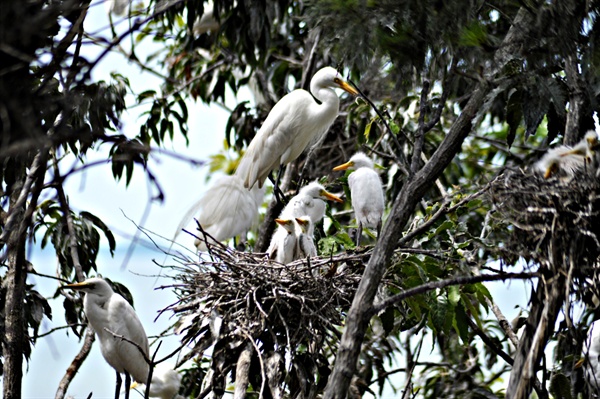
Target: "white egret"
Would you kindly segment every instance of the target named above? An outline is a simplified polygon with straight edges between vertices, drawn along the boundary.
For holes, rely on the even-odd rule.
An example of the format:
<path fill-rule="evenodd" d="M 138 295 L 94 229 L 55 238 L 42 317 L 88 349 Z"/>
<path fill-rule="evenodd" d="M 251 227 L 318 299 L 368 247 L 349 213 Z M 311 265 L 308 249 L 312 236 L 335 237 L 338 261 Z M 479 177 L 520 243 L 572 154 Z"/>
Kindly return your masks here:
<path fill-rule="evenodd" d="M 312 182 L 300 189 L 296 196 L 292 197 L 280 214 L 280 218 L 291 219 L 298 217 L 309 216 L 311 220 L 311 228 L 322 220 L 325 214 L 326 206 L 325 200 L 342 203 L 344 201 L 332 193 L 327 192 L 323 186 L 317 182 Z M 309 232 L 312 234 L 312 230 Z"/>
<path fill-rule="evenodd" d="M 599 145 L 597 133 L 593 131 L 588 131 L 582 140 L 573 147 L 563 145 L 549 150 L 546 153 L 540 160 L 535 163 L 534 168 L 537 172 L 541 173 L 545 179 L 556 175 L 571 178 L 583 170 L 593 171 L 597 166 L 595 163 L 595 150 Z"/>
<path fill-rule="evenodd" d="M 119 16 L 124 16 L 127 11 L 130 5 L 130 0 L 105 0 L 105 6 L 109 14 L 113 14 Z"/>
<path fill-rule="evenodd" d="M 181 384 L 181 376 L 171 365 L 164 363 L 160 363 L 154 369 L 150 386 L 149 395 L 151 397 L 157 397 L 163 399 L 178 399 L 183 397 L 178 394 Z M 131 389 L 139 389 L 142 393 L 145 392 L 146 386 L 142 383 L 135 382 L 131 385 Z"/>
<path fill-rule="evenodd" d="M 138 382 L 143 382 L 147 380 L 149 368 L 147 361 L 149 350 L 147 336 L 141 323 L 132 306 L 120 295 L 114 292 L 108 283 L 103 278 L 91 278 L 82 282 L 67 285 L 63 287 L 85 292 L 84 305 L 84 311 L 89 323 L 97 335 L 100 342 L 101 353 L 107 362 L 117 371 L 117 382 L 115 398 L 119 397 L 120 388 L 122 380 L 120 374 L 125 374 L 125 383 L 128 388 L 131 383 L 130 375 Z M 125 396 L 130 396 L 127 388 Z M 119 338 L 124 337 L 129 341 Z"/>
<path fill-rule="evenodd" d="M 308 145 L 317 141 L 329 128 L 339 114 L 339 99 L 333 88 L 340 88 L 353 95 L 358 95 L 358 91 L 342 79 L 334 68 L 326 67 L 316 72 L 311 80 L 310 87 L 311 93 L 302 89 L 295 90 L 281 98 L 272 109 L 258 132 L 247 148 L 236 171 L 236 175 L 242 179 L 246 188 L 251 188 L 257 183 L 260 188 L 271 171 L 298 158 Z"/>
<path fill-rule="evenodd" d="M 583 354 L 585 359 L 584 366 L 584 372 L 585 378 L 589 385 L 596 393 L 600 393 L 600 320 L 595 320 L 590 326 L 587 337 L 583 346 Z"/>
<path fill-rule="evenodd" d="M 361 152 L 356 152 L 347 163 L 338 166 L 333 169 L 335 171 L 350 169 L 355 169 L 348 177 L 348 183 L 350 190 L 352 206 L 358 223 L 357 240 L 359 246 L 362 233 L 363 226 L 372 228 L 376 226 L 378 235 L 381 228 L 382 218 L 384 207 L 384 194 L 380 177 L 374 169 L 374 165 L 371 159 Z"/>
<path fill-rule="evenodd" d="M 314 231 L 314 227 L 312 226 L 312 222 L 309 216 L 306 215 L 295 219 L 297 228 L 296 236 L 297 234 L 298 251 L 297 249 L 299 259 L 301 258 L 312 257 L 317 256 L 317 250 L 314 241 L 312 232 Z"/>
<path fill-rule="evenodd" d="M 258 210 L 263 200 L 265 188 L 254 187 L 249 191 L 244 187 L 241 179 L 236 174 L 220 177 L 204 195 L 196 205 L 189 211 L 195 213 L 200 209 L 198 220 L 204 231 L 212 236 L 215 240 L 220 241 L 240 235 L 245 235 L 258 220 Z M 200 252 L 207 250 L 206 244 L 200 232 L 200 239 L 196 239 L 194 243 Z M 190 220 L 186 216 L 185 220 Z"/>
<path fill-rule="evenodd" d="M 275 219 L 275 222 L 279 225 L 279 229 L 283 230 L 278 234 L 274 234 L 267 251 L 270 259 L 274 259 L 278 262 L 284 264 L 290 263 L 297 258 L 297 243 L 296 226 L 293 220 L 289 219 Z"/>
<path fill-rule="evenodd" d="M 340 77 L 334 68 L 326 67 L 319 70 L 311 80 L 311 93 L 301 89 L 295 90 L 285 96 L 276 103 L 242 157 L 234 176 L 229 183 L 215 184 L 201 201 L 201 213 L 198 219 L 203 229 L 211 233 L 219 241 L 229 238 L 248 230 L 251 225 L 250 220 L 255 220 L 258 214 L 258 206 L 250 210 L 250 204 L 257 202 L 252 194 L 243 191 L 240 187 L 238 178 L 246 189 L 261 190 L 265 180 L 272 170 L 296 159 L 310 143 L 316 142 L 329 128 L 339 113 L 339 99 L 333 88 L 340 88 L 354 95 L 359 93 Z M 319 221 L 311 215 L 315 224 Z M 200 242 L 199 250 L 205 249 Z"/>

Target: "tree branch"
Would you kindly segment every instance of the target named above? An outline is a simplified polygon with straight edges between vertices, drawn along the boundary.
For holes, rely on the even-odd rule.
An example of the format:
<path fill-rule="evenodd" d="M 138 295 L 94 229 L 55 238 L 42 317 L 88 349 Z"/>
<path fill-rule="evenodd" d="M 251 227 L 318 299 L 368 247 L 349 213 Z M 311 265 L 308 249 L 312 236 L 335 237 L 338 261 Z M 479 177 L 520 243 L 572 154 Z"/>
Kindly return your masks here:
<path fill-rule="evenodd" d="M 411 178 L 406 182 L 395 201 L 373 254 L 365 270 L 347 317 L 346 327 L 340 343 L 333 372 L 329 379 L 323 399 L 345 399 L 350 381 L 355 372 L 360 349 L 370 319 L 373 300 L 397 242 L 416 205 L 458 152 L 464 140 L 473 129 L 473 124 L 484 101 L 491 88 L 486 80 L 480 80 L 471 95 L 461 114 L 453 124 L 448 133 L 429 161 Z M 509 61 L 518 55 L 526 34 L 533 27 L 532 16 L 526 10 L 520 9 L 502 44 L 495 55 L 495 63 L 493 71 L 488 71 L 487 76 L 491 76 Z"/>

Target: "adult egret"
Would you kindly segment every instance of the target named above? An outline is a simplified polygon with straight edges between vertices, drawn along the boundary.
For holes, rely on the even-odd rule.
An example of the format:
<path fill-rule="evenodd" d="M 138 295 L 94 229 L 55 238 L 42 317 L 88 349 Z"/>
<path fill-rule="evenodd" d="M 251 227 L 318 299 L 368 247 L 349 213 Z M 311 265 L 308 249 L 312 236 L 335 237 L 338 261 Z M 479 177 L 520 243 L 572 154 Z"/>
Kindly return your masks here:
<path fill-rule="evenodd" d="M 217 242 L 240 235 L 245 235 L 258 220 L 258 210 L 263 200 L 265 188 L 254 187 L 249 191 L 244 187 L 241 179 L 235 175 L 228 175 L 220 178 L 203 196 L 190 212 L 196 213 L 200 209 L 198 221 L 204 231 L 212 236 Z M 194 243 L 200 252 L 207 249 L 204 237 L 199 237 L 203 239 L 196 239 Z M 185 220 L 190 220 L 186 216 Z"/>
<path fill-rule="evenodd" d="M 329 128 L 339 113 L 339 99 L 333 88 L 340 88 L 355 96 L 359 93 L 340 77 L 334 68 L 326 67 L 319 70 L 313 77 L 310 84 L 312 94 L 302 89 L 296 89 L 279 100 L 272 109 L 258 132 L 243 155 L 234 176 L 238 179 L 228 184 L 215 184 L 207 194 L 210 198 L 201 200 L 202 204 L 199 221 L 203 229 L 207 229 L 219 241 L 232 237 L 249 228 L 248 220 L 255 220 L 258 214 L 258 206 L 250 211 L 250 207 L 244 206 L 252 203 L 251 194 L 240 189 L 239 180 L 244 188 L 258 190 L 262 189 L 265 180 L 272 170 L 296 159 L 310 143 L 316 142 Z M 209 225 L 215 225 L 213 231 L 209 230 Z M 206 249 L 198 245 L 199 250 Z M 317 223 L 316 218 L 312 220 Z"/>
<path fill-rule="evenodd" d="M 160 363 L 154 369 L 150 386 L 149 393 L 149 397 L 157 397 L 163 399 L 176 399 L 183 398 L 178 394 L 181 384 L 181 376 L 178 372 L 174 370 L 172 366 L 165 363 Z M 141 383 L 136 382 L 131 385 L 131 389 L 138 389 L 142 392 L 145 392 L 146 386 Z"/>
<path fill-rule="evenodd" d="M 571 178 L 576 174 L 583 170 L 593 171 L 597 167 L 595 160 L 595 151 L 599 145 L 597 133 L 593 131 L 588 131 L 582 140 L 573 147 L 562 145 L 547 151 L 545 155 L 534 165 L 534 169 L 541 174 L 546 179 L 552 176 L 561 176 Z"/>
<path fill-rule="evenodd" d="M 359 246 L 362 233 L 363 226 L 370 227 L 376 227 L 378 235 L 381 228 L 382 218 L 384 207 L 384 194 L 380 177 L 374 169 L 374 165 L 371 159 L 361 152 L 356 152 L 347 163 L 337 166 L 332 170 L 337 171 L 351 169 L 355 169 L 348 177 L 348 184 L 350 189 L 352 206 L 358 223 L 357 240 Z"/>
<path fill-rule="evenodd" d="M 120 295 L 114 292 L 108 283 L 103 278 L 91 278 L 82 282 L 66 285 L 62 288 L 68 288 L 85 292 L 84 305 L 84 311 L 89 323 L 97 335 L 100 342 L 101 353 L 107 362 L 116 370 L 117 380 L 115 398 L 118 398 L 122 381 L 120 374 L 125 374 L 125 383 L 127 387 L 131 385 L 130 375 L 138 382 L 143 382 L 147 380 L 149 368 L 147 361 L 149 350 L 147 336 L 139 319 L 131 305 Z M 126 398 L 130 397 L 128 388 L 125 393 Z"/>
<path fill-rule="evenodd" d="M 297 230 L 296 234 L 298 238 L 297 240 L 298 246 L 298 258 L 302 258 L 311 257 L 317 256 L 317 252 L 312 233 L 314 230 L 310 216 L 306 215 L 295 219 L 297 226 Z"/>
<path fill-rule="evenodd" d="M 297 243 L 296 226 L 293 220 L 289 219 L 275 219 L 275 222 L 279 225 L 282 232 L 278 234 L 274 234 L 267 251 L 270 259 L 274 259 L 278 262 L 284 264 L 290 263 L 297 258 Z"/>
<path fill-rule="evenodd" d="M 583 346 L 583 353 L 586 361 L 584 364 L 584 372 L 585 378 L 589 385 L 596 393 L 600 393 L 600 320 L 595 320 L 589 327 L 588 334 Z"/>
<path fill-rule="evenodd" d="M 301 89 L 295 90 L 281 98 L 272 109 L 258 132 L 249 145 L 241 160 L 235 174 L 243 180 L 245 188 L 250 188 L 257 184 L 261 187 L 271 171 L 298 158 L 308 145 L 317 141 L 330 127 L 339 113 L 339 99 L 333 88 L 340 88 L 353 95 L 359 95 L 358 91 L 342 79 L 334 68 L 326 67 L 316 72 L 310 83 L 311 92 Z"/>

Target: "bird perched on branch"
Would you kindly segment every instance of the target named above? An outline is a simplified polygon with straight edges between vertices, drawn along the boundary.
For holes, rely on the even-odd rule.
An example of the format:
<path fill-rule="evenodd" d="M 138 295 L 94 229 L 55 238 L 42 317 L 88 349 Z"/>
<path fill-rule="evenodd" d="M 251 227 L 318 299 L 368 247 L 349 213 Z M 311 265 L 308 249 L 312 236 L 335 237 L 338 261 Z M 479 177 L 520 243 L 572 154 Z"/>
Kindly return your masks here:
<path fill-rule="evenodd" d="M 584 367 L 584 372 L 585 378 L 590 387 L 593 392 L 600 393 L 600 320 L 595 320 L 590 326 L 587 337 L 583 346 L 583 352 L 585 360 Z"/>
<path fill-rule="evenodd" d="M 115 398 L 118 398 L 122 381 L 121 374 L 125 374 L 125 383 L 128 388 L 131 384 L 131 376 L 135 381 L 143 383 L 147 380 L 149 368 L 148 357 L 149 350 L 147 336 L 141 323 L 132 306 L 120 295 L 114 292 L 108 282 L 101 278 L 91 278 L 82 282 L 67 285 L 63 287 L 85 292 L 85 297 L 83 303 L 84 311 L 89 323 L 98 337 L 102 354 L 105 360 L 116 370 L 117 380 Z M 125 392 L 126 399 L 129 395 L 129 388 Z"/>
<path fill-rule="evenodd" d="M 350 190 L 352 206 L 358 223 L 357 240 L 359 246 L 362 233 L 363 226 L 377 229 L 378 236 L 381 228 L 382 218 L 384 207 L 384 193 L 380 177 L 374 169 L 373 161 L 361 152 L 357 152 L 352 156 L 348 162 L 333 168 L 333 171 L 337 171 L 351 169 L 355 169 L 348 177 L 348 183 Z"/>
<path fill-rule="evenodd" d="M 544 156 L 533 166 L 537 172 L 542 174 L 545 179 L 555 176 L 561 176 L 571 178 L 581 171 L 585 170 L 589 172 L 595 171 L 598 166 L 596 160 L 596 150 L 600 144 L 596 132 L 592 131 L 588 131 L 582 140 L 573 147 L 567 146 L 561 146 L 548 150 Z"/>
<path fill-rule="evenodd" d="M 271 110 L 260 129 L 247 148 L 228 187 L 218 182 L 205 195 L 201 201 L 203 205 L 198 219 L 203 229 L 209 229 L 202 221 L 210 220 L 212 225 L 218 226 L 220 235 L 214 234 L 218 241 L 233 237 L 232 233 L 249 228 L 248 220 L 255 220 L 258 214 L 258 206 L 249 213 L 251 203 L 256 201 L 250 198 L 253 194 L 245 190 L 261 190 L 266 179 L 273 170 L 295 160 L 310 144 L 318 141 L 327 131 L 339 113 L 339 98 L 333 88 L 339 88 L 353 95 L 358 95 L 358 91 L 341 78 L 335 68 L 325 67 L 316 72 L 310 83 L 311 92 L 301 89 L 294 90 L 279 100 Z M 241 205 L 236 207 L 230 204 Z"/>

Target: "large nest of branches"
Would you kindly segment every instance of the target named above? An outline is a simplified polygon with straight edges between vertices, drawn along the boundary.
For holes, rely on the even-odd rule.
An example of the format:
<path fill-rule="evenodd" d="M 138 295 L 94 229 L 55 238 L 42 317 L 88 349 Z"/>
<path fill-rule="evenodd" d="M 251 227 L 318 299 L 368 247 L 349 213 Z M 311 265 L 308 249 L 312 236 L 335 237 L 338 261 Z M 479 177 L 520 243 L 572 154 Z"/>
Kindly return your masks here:
<path fill-rule="evenodd" d="M 363 271 L 367 253 L 300 260 L 284 265 L 268 260 L 265 254 L 239 252 L 219 244 L 211 246 L 210 255 L 203 260 L 186 262 L 177 277 L 176 291 L 180 300 L 170 308 L 182 318 L 177 332 L 185 334 L 183 340 L 190 343 L 193 355 L 202 358 L 208 348 L 212 347 L 210 374 L 204 378 L 218 395 L 229 377 L 236 380 L 236 387 L 251 384 L 255 390 L 269 390 L 273 396 L 286 384 L 292 396 L 308 397 L 312 389 L 318 389 L 317 377 L 328 374 L 330 349 L 336 346 L 341 335 L 342 315 L 349 308 Z"/>
<path fill-rule="evenodd" d="M 520 257 L 544 267 L 559 268 L 562 263 L 576 266 L 573 277 L 591 277 L 597 274 L 597 263 L 600 252 L 600 181 L 595 175 L 583 173 L 572 178 L 562 178 L 556 177 L 545 179 L 538 175 L 518 169 L 507 169 L 491 184 L 490 195 L 496 211 L 496 216 L 509 225 L 510 236 L 501 250 L 504 259 L 512 263 Z"/>

